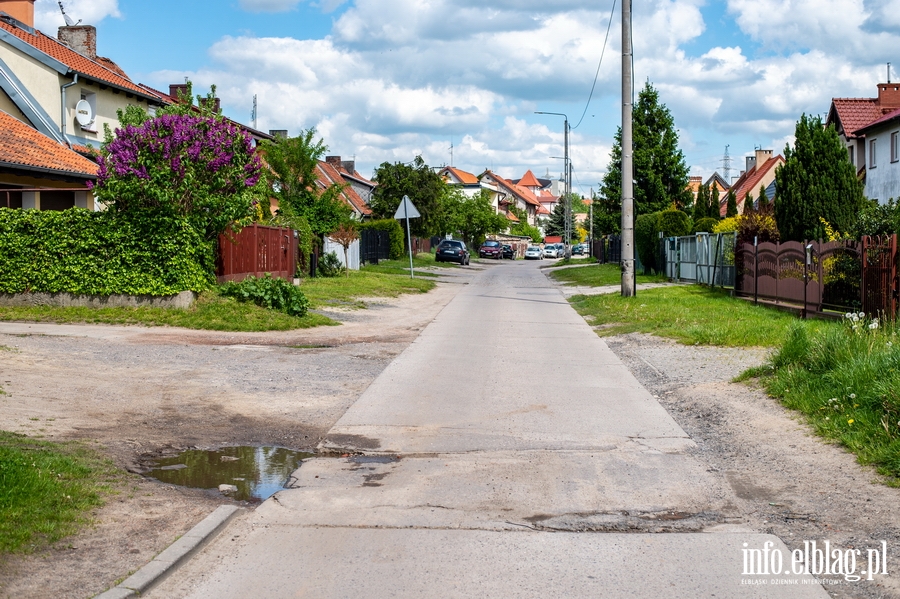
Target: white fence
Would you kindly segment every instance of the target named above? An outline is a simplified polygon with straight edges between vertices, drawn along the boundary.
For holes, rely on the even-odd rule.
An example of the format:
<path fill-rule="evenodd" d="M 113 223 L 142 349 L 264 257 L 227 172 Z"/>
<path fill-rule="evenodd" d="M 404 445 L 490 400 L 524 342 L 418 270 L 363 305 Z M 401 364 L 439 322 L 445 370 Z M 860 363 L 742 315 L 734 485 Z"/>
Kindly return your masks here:
<path fill-rule="evenodd" d="M 736 241 L 736 232 L 718 234 L 700 233 L 690 236 L 666 238 L 665 243 L 666 275 L 671 279 L 705 284 L 714 286 L 733 287 L 735 280 L 734 252 Z"/>
<path fill-rule="evenodd" d="M 347 267 L 351 270 L 360 270 L 360 243 L 359 239 L 355 240 L 350 246 L 348 250 L 349 267 L 345 262 L 344 247 L 330 238 L 326 237 L 323 246 L 323 255 L 333 252 L 338 258 L 343 266 Z"/>

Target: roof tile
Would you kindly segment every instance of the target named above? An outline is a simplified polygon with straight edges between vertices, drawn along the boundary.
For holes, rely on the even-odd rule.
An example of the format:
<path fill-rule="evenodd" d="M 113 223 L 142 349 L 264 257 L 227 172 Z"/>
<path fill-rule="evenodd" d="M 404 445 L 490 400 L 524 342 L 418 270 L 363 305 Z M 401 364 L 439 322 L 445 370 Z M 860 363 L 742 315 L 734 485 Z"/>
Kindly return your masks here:
<path fill-rule="evenodd" d="M 10 24 L 4 21 L 0 21 L 0 28 L 27 43 L 65 65 L 74 71 L 87 77 L 108 83 L 117 87 L 147 96 L 153 96 L 149 92 L 131 81 L 117 65 L 108 59 L 100 58 L 93 60 L 76 52 L 55 38 L 49 36 L 37 30 L 33 34 Z"/>
<path fill-rule="evenodd" d="M 65 146 L 46 136 L 8 114 L 0 110 L 0 162 L 9 164 L 63 172 L 90 179 L 95 178 L 98 170 L 98 165 Z"/>

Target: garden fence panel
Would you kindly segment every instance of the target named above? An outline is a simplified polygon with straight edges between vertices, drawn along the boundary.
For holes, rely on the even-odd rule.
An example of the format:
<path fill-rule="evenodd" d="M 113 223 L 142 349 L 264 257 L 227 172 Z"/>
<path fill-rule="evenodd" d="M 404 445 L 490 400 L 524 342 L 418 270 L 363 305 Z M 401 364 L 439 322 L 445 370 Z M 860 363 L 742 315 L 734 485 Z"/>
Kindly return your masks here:
<path fill-rule="evenodd" d="M 253 224 L 243 228 L 239 232 L 227 231 L 219 236 L 219 251 L 217 256 L 216 275 L 218 283 L 229 281 L 240 281 L 249 276 L 263 277 L 267 274 L 277 278 L 293 279 L 296 274 L 298 251 L 299 251 L 297 233 L 290 229 Z"/>

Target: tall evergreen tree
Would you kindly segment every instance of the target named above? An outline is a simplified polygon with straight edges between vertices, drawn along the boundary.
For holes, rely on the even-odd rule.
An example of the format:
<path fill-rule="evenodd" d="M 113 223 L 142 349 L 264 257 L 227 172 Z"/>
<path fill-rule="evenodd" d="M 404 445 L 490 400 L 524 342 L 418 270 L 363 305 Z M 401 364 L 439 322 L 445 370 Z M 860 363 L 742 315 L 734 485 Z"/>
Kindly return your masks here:
<path fill-rule="evenodd" d="M 707 217 L 718 219 L 721 219 L 720 204 L 720 194 L 718 188 L 714 182 L 710 187 L 710 192 Z"/>
<path fill-rule="evenodd" d="M 754 209 L 754 203 L 755 201 L 753 197 L 752 192 L 748 192 L 745 197 L 744 200 L 742 214 L 745 215 L 752 213 Z"/>
<path fill-rule="evenodd" d="M 734 189 L 730 189 L 727 196 L 726 212 L 725 217 L 728 218 L 739 215 L 738 214 L 736 196 Z"/>
<path fill-rule="evenodd" d="M 566 203 L 562 197 L 560 201 L 555 205 L 553 210 L 544 229 L 546 236 L 556 236 L 565 237 L 566 219 Z M 574 236 L 574 220 L 571 208 L 569 208 L 569 222 L 572 223 L 573 229 L 570 233 Z M 564 241 L 572 241 L 570 240 L 564 239 Z"/>
<path fill-rule="evenodd" d="M 633 112 L 633 134 L 634 204 L 636 216 L 667 209 L 673 204 L 682 209 L 690 203 L 690 192 L 687 188 L 689 180 L 689 171 L 683 154 L 678 147 L 678 136 L 672 115 L 666 106 L 659 101 L 659 94 L 648 81 L 639 94 Z M 620 127 L 616 134 L 610 157 L 609 168 L 601 183 L 601 195 L 621 204 L 622 153 L 621 148 L 622 135 Z"/>
<path fill-rule="evenodd" d="M 768 209 L 769 205 L 769 201 L 766 192 L 765 186 L 761 185 L 760 187 L 757 208 L 757 210 L 760 214 L 764 214 Z"/>
<path fill-rule="evenodd" d="M 697 197 L 694 202 L 692 214 L 693 221 L 696 222 L 708 216 L 709 211 L 710 193 L 710 186 L 703 182 L 698 189 Z"/>
<path fill-rule="evenodd" d="M 848 154 L 834 127 L 824 128 L 820 117 L 803 115 L 796 125 L 794 147 L 785 146 L 785 164 L 776 171 L 777 196 L 774 203 L 775 218 L 783 240 L 801 241 L 824 238 L 825 232 L 820 216 L 837 230 L 843 232 L 852 230 L 864 201 L 861 185 L 857 178 L 854 166 L 850 163 Z"/>
<path fill-rule="evenodd" d="M 594 236 L 599 237 L 604 235 L 619 234 L 621 227 L 621 201 L 611 199 L 595 194 L 593 204 L 593 216 Z"/>

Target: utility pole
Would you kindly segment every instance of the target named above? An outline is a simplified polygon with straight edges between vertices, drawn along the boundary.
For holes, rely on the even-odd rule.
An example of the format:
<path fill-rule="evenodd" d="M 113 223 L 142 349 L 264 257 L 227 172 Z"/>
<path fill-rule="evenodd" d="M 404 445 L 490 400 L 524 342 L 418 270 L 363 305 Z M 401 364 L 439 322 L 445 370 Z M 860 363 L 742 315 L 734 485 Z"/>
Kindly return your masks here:
<path fill-rule="evenodd" d="M 564 229 L 566 252 L 567 257 L 570 255 L 569 244 L 571 228 L 570 216 L 571 206 L 570 202 L 571 178 L 571 166 L 569 156 L 569 123 L 567 115 L 563 113 L 548 112 L 536 111 L 535 114 L 554 115 L 564 117 L 564 173 L 563 177 L 564 183 L 564 197 L 563 201 L 565 212 L 564 225 Z"/>
<path fill-rule="evenodd" d="M 633 182 L 633 125 L 632 121 L 633 103 L 632 63 L 633 59 L 631 9 L 631 0 L 623 0 L 622 5 L 622 99 L 623 103 L 622 116 L 622 221 L 621 251 L 622 267 L 621 292 L 622 297 L 632 297 L 636 296 L 635 281 L 634 248 L 634 205 Z"/>

